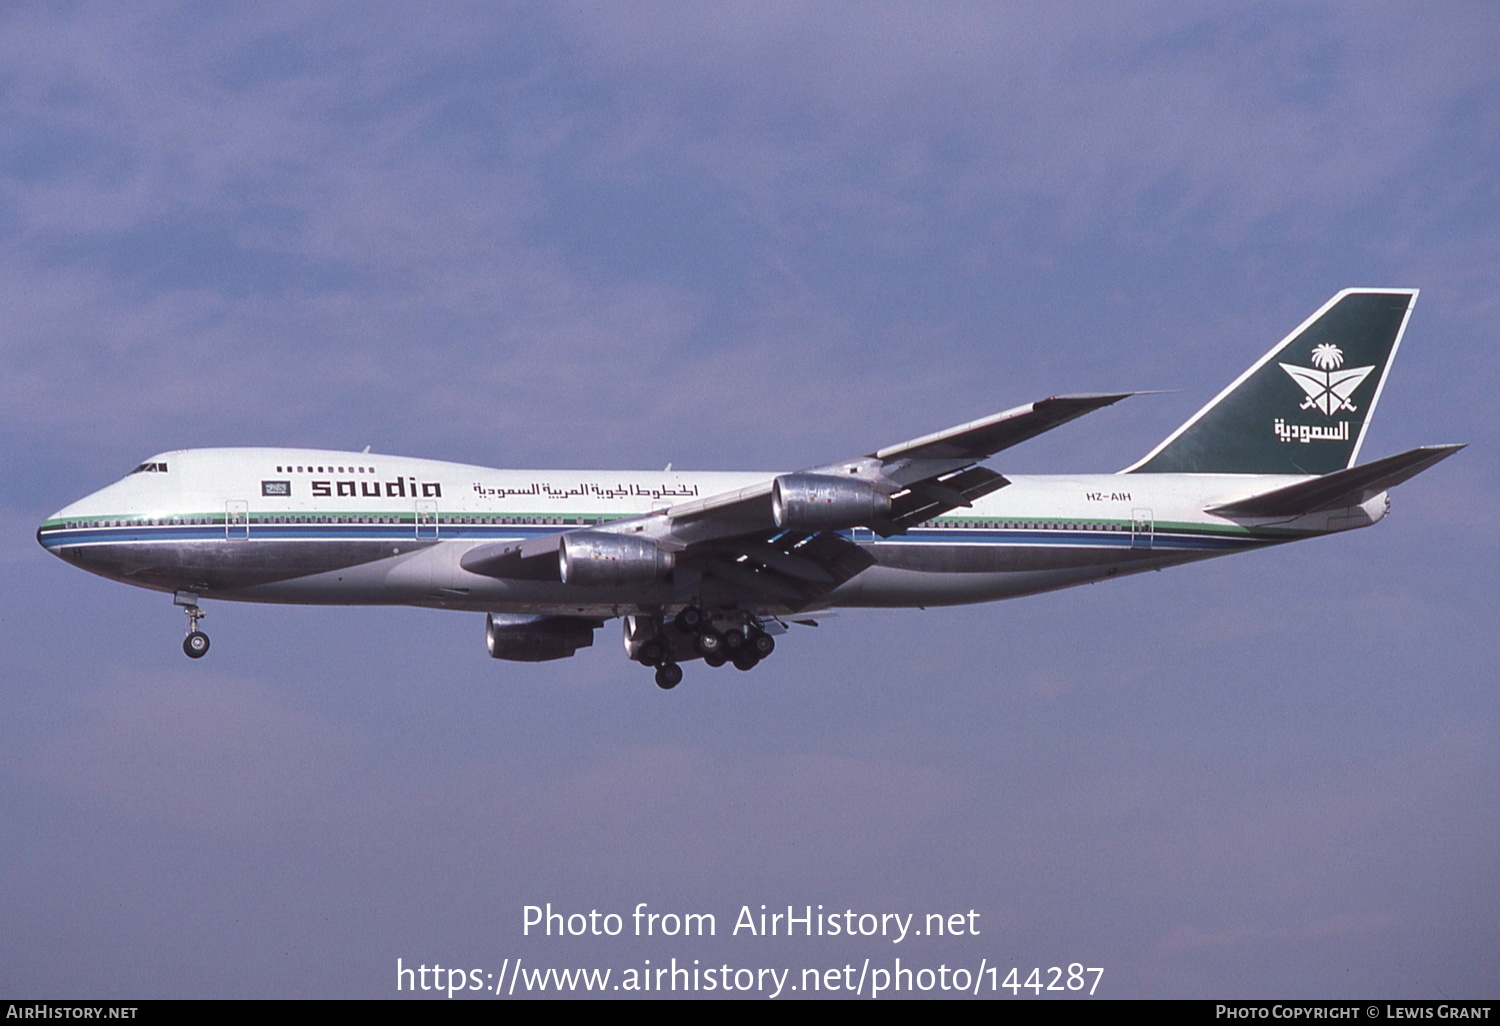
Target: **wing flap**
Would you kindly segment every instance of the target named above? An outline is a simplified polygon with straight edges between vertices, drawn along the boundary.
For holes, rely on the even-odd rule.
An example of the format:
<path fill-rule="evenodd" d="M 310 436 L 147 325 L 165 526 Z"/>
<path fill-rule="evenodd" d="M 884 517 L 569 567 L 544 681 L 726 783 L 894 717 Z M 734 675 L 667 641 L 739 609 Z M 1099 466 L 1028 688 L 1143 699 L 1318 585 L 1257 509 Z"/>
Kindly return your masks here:
<path fill-rule="evenodd" d="M 907 491 L 893 497 L 891 513 L 884 523 L 873 526 L 884 535 L 900 533 L 915 525 L 955 509 L 969 507 L 978 499 L 1010 484 L 1009 480 L 998 473 L 985 467 L 972 467 L 958 473 L 934 480 L 915 483 Z"/>
<path fill-rule="evenodd" d="M 856 544 L 833 532 L 810 535 L 783 531 L 765 540 L 735 539 L 693 550 L 684 558 L 684 563 L 700 569 L 702 573 L 732 585 L 754 599 L 772 598 L 792 609 L 803 609 L 815 604 L 836 587 L 875 563 L 874 557 Z"/>

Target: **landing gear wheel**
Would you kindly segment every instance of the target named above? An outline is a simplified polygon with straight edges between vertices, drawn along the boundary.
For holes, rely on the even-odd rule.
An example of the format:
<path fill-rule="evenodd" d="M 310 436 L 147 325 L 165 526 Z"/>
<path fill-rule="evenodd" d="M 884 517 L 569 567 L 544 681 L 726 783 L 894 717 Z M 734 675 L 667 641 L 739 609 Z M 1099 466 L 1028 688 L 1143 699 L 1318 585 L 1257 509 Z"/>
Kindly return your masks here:
<path fill-rule="evenodd" d="M 722 654 L 724 650 L 723 638 L 713 631 L 706 631 L 698 636 L 696 646 L 699 653 L 706 657 L 710 655 Z"/>
<path fill-rule="evenodd" d="M 660 640 L 650 639 L 641 645 L 638 658 L 643 665 L 650 666 L 655 666 L 661 663 L 666 655 L 666 649 Z"/>
<path fill-rule="evenodd" d="M 674 663 L 664 663 L 656 669 L 655 680 L 658 687 L 664 690 L 670 690 L 679 684 L 683 677 L 683 671 L 680 666 Z"/>
<path fill-rule="evenodd" d="M 687 606 L 677 614 L 673 621 L 682 632 L 691 634 L 698 633 L 704 625 L 705 620 L 703 611 L 695 606 Z"/>
<path fill-rule="evenodd" d="M 711 667 L 715 668 L 722 667 L 727 661 L 726 657 L 721 653 L 715 653 L 703 657 L 706 664 Z"/>
<path fill-rule="evenodd" d="M 209 637 L 198 628 L 199 622 L 207 615 L 196 603 L 198 597 L 194 592 L 180 591 L 173 595 L 173 603 L 183 609 L 188 621 L 188 628 L 183 644 L 183 650 L 188 657 L 198 659 L 206 654 L 210 646 Z"/>
<path fill-rule="evenodd" d="M 742 671 L 747 671 L 752 669 L 758 664 L 759 660 L 751 650 L 743 650 L 733 658 L 733 665 L 738 669 Z"/>
<path fill-rule="evenodd" d="M 737 628 L 731 628 L 723 632 L 722 638 L 724 651 L 732 656 L 744 648 L 747 640 L 743 631 Z"/>
<path fill-rule="evenodd" d="M 764 658 L 772 653 L 775 648 L 775 641 L 770 635 L 762 631 L 756 630 L 749 639 L 749 646 L 758 658 Z"/>

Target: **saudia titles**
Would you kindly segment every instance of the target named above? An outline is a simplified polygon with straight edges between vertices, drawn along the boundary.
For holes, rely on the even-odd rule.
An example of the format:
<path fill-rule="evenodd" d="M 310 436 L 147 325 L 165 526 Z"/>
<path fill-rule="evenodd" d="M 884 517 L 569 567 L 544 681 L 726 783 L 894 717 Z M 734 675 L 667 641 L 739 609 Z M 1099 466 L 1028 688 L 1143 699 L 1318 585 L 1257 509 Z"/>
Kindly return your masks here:
<path fill-rule="evenodd" d="M 405 497 L 442 498 L 441 484 L 436 482 L 417 482 L 415 478 L 397 478 L 383 483 L 363 481 L 311 481 L 312 496 L 317 497 L 371 497 Z"/>
<path fill-rule="evenodd" d="M 1313 348 L 1311 358 L 1314 368 L 1302 367 L 1283 363 L 1279 365 L 1305 393 L 1300 410 L 1317 410 L 1329 418 L 1340 412 L 1358 412 L 1350 397 L 1376 367 L 1342 368 L 1343 352 L 1335 344 L 1323 343 Z M 1315 440 L 1348 441 L 1350 437 L 1350 425 L 1346 419 L 1333 426 L 1318 426 L 1287 423 L 1282 417 L 1273 420 L 1273 431 L 1282 442 L 1296 441 L 1305 444 Z"/>

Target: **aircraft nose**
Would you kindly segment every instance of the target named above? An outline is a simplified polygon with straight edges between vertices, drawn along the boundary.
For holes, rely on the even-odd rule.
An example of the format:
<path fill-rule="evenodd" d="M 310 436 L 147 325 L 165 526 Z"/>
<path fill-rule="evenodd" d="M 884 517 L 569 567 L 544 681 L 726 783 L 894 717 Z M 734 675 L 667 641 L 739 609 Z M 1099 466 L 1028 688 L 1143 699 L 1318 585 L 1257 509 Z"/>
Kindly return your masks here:
<path fill-rule="evenodd" d="M 101 527 L 102 521 L 85 519 L 74 505 L 55 512 L 39 525 L 36 535 L 39 544 L 50 553 L 72 565 L 95 572 L 95 564 L 107 547 L 88 544 L 99 539 L 91 536 L 90 528 Z"/>
<path fill-rule="evenodd" d="M 37 529 L 36 536 L 38 543 L 52 552 L 54 547 L 48 542 L 56 536 L 56 525 L 62 522 L 58 511 L 44 519 Z"/>
<path fill-rule="evenodd" d="M 69 562 L 76 562 L 66 545 L 66 520 L 62 515 L 62 511 L 58 511 L 45 519 L 37 528 L 36 537 L 39 544 L 49 552 Z"/>

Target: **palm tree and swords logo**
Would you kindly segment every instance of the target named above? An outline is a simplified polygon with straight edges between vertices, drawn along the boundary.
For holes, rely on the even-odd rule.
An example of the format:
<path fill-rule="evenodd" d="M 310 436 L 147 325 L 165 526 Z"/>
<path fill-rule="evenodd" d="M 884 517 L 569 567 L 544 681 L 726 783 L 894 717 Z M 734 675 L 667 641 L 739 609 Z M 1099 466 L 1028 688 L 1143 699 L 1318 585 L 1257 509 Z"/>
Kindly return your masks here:
<path fill-rule="evenodd" d="M 1317 409 L 1329 417 L 1340 411 L 1357 412 L 1357 408 L 1351 401 L 1352 394 L 1373 370 L 1374 366 L 1342 368 L 1344 354 L 1338 346 L 1331 343 L 1323 343 L 1313 347 L 1311 361 L 1316 369 L 1285 364 L 1278 364 L 1304 391 L 1305 397 L 1300 407 L 1303 410 Z"/>

